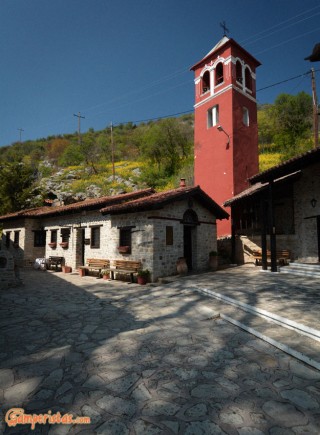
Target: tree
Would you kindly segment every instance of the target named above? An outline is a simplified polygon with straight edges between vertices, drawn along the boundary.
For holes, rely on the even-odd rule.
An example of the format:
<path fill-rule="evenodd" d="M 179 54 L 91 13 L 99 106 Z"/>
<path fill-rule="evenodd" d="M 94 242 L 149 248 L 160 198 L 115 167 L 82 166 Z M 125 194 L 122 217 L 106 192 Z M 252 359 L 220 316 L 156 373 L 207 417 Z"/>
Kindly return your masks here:
<path fill-rule="evenodd" d="M 33 184 L 35 178 L 34 171 L 31 166 L 29 166 L 23 163 L 6 163 L 6 165 L 0 166 L 0 210 L 1 214 L 17 211 L 27 206 L 27 201 L 30 197 Z"/>
<path fill-rule="evenodd" d="M 278 145 L 285 156 L 285 158 L 291 157 L 299 152 L 298 145 L 301 140 L 306 140 L 310 137 L 312 126 L 312 100 L 311 96 L 303 92 L 301 92 L 295 96 L 286 94 L 280 94 L 276 99 L 271 112 L 273 122 L 275 127 L 274 142 Z"/>
<path fill-rule="evenodd" d="M 138 137 L 139 147 L 141 150 L 142 154 L 153 168 L 154 175 L 170 176 L 174 174 L 178 171 L 188 155 L 192 146 L 193 140 L 193 135 L 192 128 L 187 124 L 182 124 L 178 119 L 172 118 L 168 118 L 140 128 L 136 130 Z"/>
<path fill-rule="evenodd" d="M 62 138 L 56 138 L 54 139 L 48 143 L 47 148 L 47 157 L 55 163 L 57 163 L 59 159 L 70 144 L 70 141 Z"/>

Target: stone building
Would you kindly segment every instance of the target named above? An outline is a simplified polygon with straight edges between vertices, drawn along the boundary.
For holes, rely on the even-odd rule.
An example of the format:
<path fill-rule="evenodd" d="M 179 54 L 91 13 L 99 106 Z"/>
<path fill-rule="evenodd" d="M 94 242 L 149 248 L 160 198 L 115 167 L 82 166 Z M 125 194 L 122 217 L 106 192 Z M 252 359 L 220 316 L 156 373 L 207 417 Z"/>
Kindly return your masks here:
<path fill-rule="evenodd" d="M 307 263 L 320 263 L 320 148 L 316 148 L 265 171 L 253 176 L 249 179 L 251 186 L 224 203 L 231 208 L 233 227 L 234 250 L 233 254 L 238 262 L 244 262 L 252 249 L 265 247 L 275 253 L 278 250 L 289 250 L 291 254 L 291 259 Z M 234 243 L 237 238 L 238 244 Z"/>
<path fill-rule="evenodd" d="M 33 264 L 36 258 L 47 258 L 51 256 L 60 256 L 64 258 L 64 262 L 74 270 L 85 264 L 88 258 L 96 258 L 112 260 L 122 259 L 140 261 L 143 268 L 150 270 L 153 279 L 176 273 L 176 263 L 179 257 L 185 257 L 190 270 L 200 271 L 208 268 L 209 252 L 217 249 L 216 232 L 216 219 L 228 219 L 228 214 L 198 187 L 181 187 L 166 192 L 156 193 L 150 189 L 115 196 L 92 199 L 64 206 L 52 207 L 42 207 L 10 214 L 0 217 L 0 222 L 3 226 L 3 247 L 13 253 L 16 263 L 20 265 Z M 126 251 L 122 249 L 125 245 Z"/>

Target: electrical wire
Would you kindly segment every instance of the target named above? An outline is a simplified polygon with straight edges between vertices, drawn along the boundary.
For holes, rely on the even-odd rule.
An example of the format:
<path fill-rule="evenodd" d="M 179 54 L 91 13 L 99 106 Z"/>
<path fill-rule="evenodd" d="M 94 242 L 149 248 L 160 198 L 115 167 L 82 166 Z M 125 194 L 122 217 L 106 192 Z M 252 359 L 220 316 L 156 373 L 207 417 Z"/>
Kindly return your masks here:
<path fill-rule="evenodd" d="M 263 38 L 282 30 L 292 26 L 306 20 L 314 17 L 314 16 L 319 14 L 319 13 L 306 17 L 287 26 L 273 32 L 272 33 L 267 33 L 268 32 L 271 30 L 281 26 L 284 24 L 289 22 L 301 16 L 320 8 L 320 5 L 319 5 L 312 8 L 310 9 L 305 11 L 279 23 L 274 25 L 269 28 L 259 32 L 258 33 L 247 38 L 241 41 L 240 40 L 240 44 L 244 44 L 245 42 L 248 46 L 249 45 Z M 258 36 L 263 34 L 266 33 L 268 35 L 263 36 L 260 38 L 255 38 Z M 246 42 L 251 40 L 253 39 L 253 41 L 251 42 Z"/>
<path fill-rule="evenodd" d="M 144 122 L 148 122 L 156 120 L 163 119 L 190 113 L 193 113 L 193 109 L 189 109 L 191 110 L 182 111 L 177 113 L 164 115 L 160 116 L 141 120 L 118 122 L 113 123 L 113 125 L 124 125 L 129 123 L 138 124 Z M 298 75 L 269 85 L 259 89 L 256 91 L 257 93 L 266 89 L 268 89 L 293 80 L 300 78 L 304 78 L 308 75 L 311 74 L 311 70 L 306 72 Z M 319 69 L 315 69 L 315 72 L 320 72 L 320 67 Z"/>

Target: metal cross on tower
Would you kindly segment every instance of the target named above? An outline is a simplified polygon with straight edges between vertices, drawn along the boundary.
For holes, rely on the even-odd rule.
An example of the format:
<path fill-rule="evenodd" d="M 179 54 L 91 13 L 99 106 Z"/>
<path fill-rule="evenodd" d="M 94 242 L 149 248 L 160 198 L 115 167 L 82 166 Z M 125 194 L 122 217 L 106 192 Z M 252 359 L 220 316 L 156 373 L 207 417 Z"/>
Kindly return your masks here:
<path fill-rule="evenodd" d="M 227 36 L 227 33 L 230 33 L 229 29 L 226 27 L 226 25 L 225 21 L 224 21 L 220 23 L 220 28 L 221 26 L 224 32 L 224 35 L 222 36 Z"/>

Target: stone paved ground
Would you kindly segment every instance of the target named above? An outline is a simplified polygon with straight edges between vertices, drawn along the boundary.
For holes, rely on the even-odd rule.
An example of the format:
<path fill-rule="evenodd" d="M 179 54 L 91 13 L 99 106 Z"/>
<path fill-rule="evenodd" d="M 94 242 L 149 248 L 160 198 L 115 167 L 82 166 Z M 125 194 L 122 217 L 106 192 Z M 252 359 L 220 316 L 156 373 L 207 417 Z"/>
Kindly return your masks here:
<path fill-rule="evenodd" d="M 29 271 L 24 275 L 25 287 L 0 292 L 1 299 L 0 386 L 0 413 L 4 414 L 10 407 L 24 407 L 27 413 L 43 413 L 48 411 L 90 416 L 92 420 L 91 426 L 69 425 L 37 426 L 32 433 L 27 425 L 9 429 L 4 423 L 0 423 L 0 431 L 9 434 L 131 434 L 200 434 L 259 435 L 320 434 L 320 373 L 251 335 L 215 317 L 215 301 L 180 286 L 176 288 L 170 284 L 159 287 L 131 285 L 56 273 Z"/>

